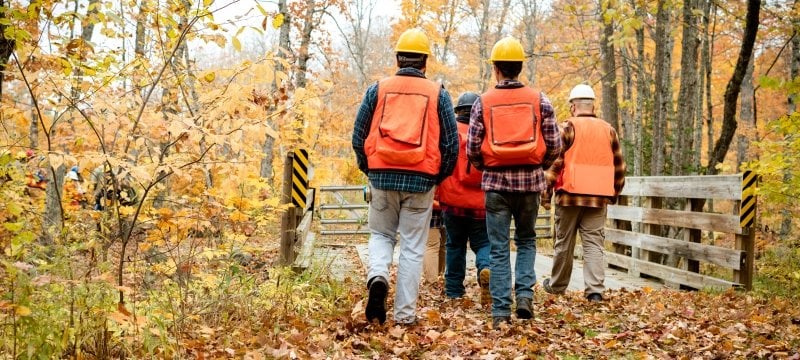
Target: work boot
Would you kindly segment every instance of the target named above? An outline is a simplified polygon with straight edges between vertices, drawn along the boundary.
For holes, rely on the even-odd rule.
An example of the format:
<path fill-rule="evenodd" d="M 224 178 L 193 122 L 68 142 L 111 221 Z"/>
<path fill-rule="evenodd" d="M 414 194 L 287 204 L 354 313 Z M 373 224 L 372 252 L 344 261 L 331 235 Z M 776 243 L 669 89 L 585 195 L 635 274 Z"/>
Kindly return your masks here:
<path fill-rule="evenodd" d="M 550 294 L 560 295 L 564 293 L 562 292 L 558 292 L 551 288 L 550 283 L 550 278 L 543 280 L 542 289 L 543 287 L 544 291 Z"/>
<path fill-rule="evenodd" d="M 380 324 L 384 323 L 386 319 L 386 307 L 385 302 L 388 291 L 388 282 L 380 275 L 369 280 L 368 285 L 369 292 L 367 304 L 365 312 L 367 321 L 371 323 L 377 319 Z"/>
<path fill-rule="evenodd" d="M 517 305 L 516 310 L 516 314 L 518 318 L 523 319 L 530 319 L 533 317 L 532 300 L 531 298 L 517 298 L 516 301 Z"/>
<path fill-rule="evenodd" d="M 486 307 L 492 305 L 492 299 L 489 286 L 490 283 L 491 271 L 489 268 L 482 268 L 479 273 L 480 297 L 480 302 L 482 306 Z"/>
<path fill-rule="evenodd" d="M 501 324 L 505 323 L 510 325 L 511 321 L 511 320 L 510 316 L 496 316 L 492 318 L 492 328 L 494 329 L 498 329 Z"/>
<path fill-rule="evenodd" d="M 601 294 L 599 293 L 591 293 L 586 296 L 586 297 L 589 302 L 597 303 L 603 301 L 603 298 Z"/>

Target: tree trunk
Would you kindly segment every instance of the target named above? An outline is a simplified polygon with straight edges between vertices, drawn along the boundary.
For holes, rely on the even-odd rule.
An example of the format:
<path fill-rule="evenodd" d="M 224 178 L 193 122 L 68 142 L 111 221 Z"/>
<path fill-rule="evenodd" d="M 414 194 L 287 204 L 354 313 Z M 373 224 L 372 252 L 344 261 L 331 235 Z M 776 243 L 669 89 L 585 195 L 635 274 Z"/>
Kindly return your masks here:
<path fill-rule="evenodd" d="M 145 25 L 147 22 L 147 18 L 148 12 L 146 6 L 146 0 L 140 0 L 139 7 L 139 12 L 137 16 L 136 27 L 134 50 L 136 56 L 145 56 Z"/>
<path fill-rule="evenodd" d="M 536 78 L 536 59 L 534 55 L 535 51 L 536 41 L 538 34 L 538 30 L 536 26 L 538 22 L 539 18 L 538 4 L 537 0 L 531 1 L 522 1 L 524 10 L 523 17 L 523 29 L 527 58 L 526 65 L 526 77 L 528 85 L 534 85 Z"/>
<path fill-rule="evenodd" d="M 748 62 L 747 69 L 741 86 L 739 119 L 743 126 L 739 130 L 737 145 L 737 153 L 736 172 L 742 172 L 741 166 L 747 159 L 750 137 L 755 126 L 754 122 L 755 118 L 754 109 L 754 84 L 753 80 L 754 62 L 754 57 L 752 54 Z"/>
<path fill-rule="evenodd" d="M 8 39 L 3 36 L 0 36 L 0 74 L 4 74 L 6 67 L 15 48 L 15 39 Z M 0 18 L 7 19 L 7 17 L 5 13 L 7 9 L 6 7 L 5 0 L 0 0 Z M 0 23 L 0 34 L 4 34 L 6 28 L 9 26 L 4 23 Z M 0 76 L 0 100 L 2 99 L 3 81 L 4 76 Z"/>
<path fill-rule="evenodd" d="M 656 176 L 663 175 L 665 167 L 666 145 L 665 138 L 667 134 L 667 120 L 672 96 L 670 90 L 671 79 L 670 75 L 672 50 L 670 38 L 669 23 L 671 19 L 671 11 L 667 7 L 666 0 L 658 0 L 657 7 L 656 33 L 655 68 L 655 88 L 654 101 L 655 109 L 653 119 L 653 136 L 651 170 L 651 175 Z"/>
<path fill-rule="evenodd" d="M 716 4 L 711 1 L 711 14 L 714 19 L 710 34 L 706 34 L 707 50 L 708 52 L 704 60 L 706 64 L 705 71 L 705 79 L 706 109 L 707 114 L 706 120 L 707 142 L 707 158 L 710 159 L 713 155 L 714 129 L 713 125 L 714 121 L 712 93 L 712 85 L 711 81 L 712 77 L 712 57 L 715 38 L 717 19 L 717 11 Z"/>
<path fill-rule="evenodd" d="M 761 0 L 748 0 L 747 5 L 746 21 L 742 44 L 733 75 L 727 85 L 724 97 L 723 122 L 720 137 L 715 143 L 713 155 L 709 160 L 707 168 L 709 174 L 718 174 L 717 164 L 724 162 L 726 156 L 731 142 L 736 131 L 737 123 L 735 116 L 736 105 L 742 82 L 745 76 L 747 64 L 753 51 L 756 36 L 758 28 Z"/>
<path fill-rule="evenodd" d="M 794 18 L 793 21 L 794 28 L 792 42 L 792 49 L 790 57 L 790 81 L 796 80 L 800 74 L 800 18 Z M 781 223 L 779 233 L 782 240 L 788 239 L 792 229 L 792 212 L 785 208 L 781 210 Z M 798 94 L 794 94 L 788 98 L 787 110 L 789 115 L 793 114 L 797 109 Z M 784 170 L 783 175 L 783 181 L 785 185 L 792 181 L 792 173 L 788 170 Z M 795 9 L 800 1 L 796 0 L 794 3 Z M 785 138 L 784 140 L 789 140 Z"/>
<path fill-rule="evenodd" d="M 704 114 L 703 102 L 706 89 L 710 90 L 710 82 L 709 84 L 711 66 L 709 33 L 710 17 L 710 13 L 712 4 L 712 0 L 700 0 L 703 8 L 702 26 L 700 70 L 698 74 L 698 86 L 696 111 L 694 140 L 692 158 L 693 173 L 698 173 L 701 168 L 703 128 L 704 122 L 703 112 Z M 709 113 L 709 117 L 713 114 Z"/>
<path fill-rule="evenodd" d="M 480 92 L 485 92 L 492 75 L 492 66 L 485 60 L 489 58 L 489 49 L 494 43 L 490 44 L 489 33 L 490 6 L 491 2 L 490 0 L 482 0 L 481 3 L 482 12 L 480 15 L 479 24 L 479 32 L 477 38 L 479 42 L 479 57 L 478 61 L 479 73 L 479 86 Z"/>
<path fill-rule="evenodd" d="M 309 50 L 311 41 L 311 36 L 318 21 L 314 20 L 316 0 L 306 0 L 306 10 L 302 33 L 298 59 L 298 65 L 296 83 L 296 88 L 305 88 L 307 80 L 306 78 L 306 74 L 310 52 Z"/>
<path fill-rule="evenodd" d="M 644 175 L 644 155 L 642 150 L 644 147 L 644 124 L 645 114 L 649 113 L 647 104 L 647 100 L 651 98 L 649 90 L 650 82 L 647 77 L 644 64 L 646 55 L 645 52 L 645 39 L 644 28 L 640 27 L 635 33 L 637 50 L 636 64 L 637 74 L 637 84 L 636 107 L 634 125 L 635 139 L 634 148 L 639 150 L 634 151 L 634 176 L 640 176 Z M 647 16 L 644 6 L 636 6 L 635 2 L 632 0 L 632 5 L 636 7 L 636 13 L 638 18 L 643 19 Z"/>
<path fill-rule="evenodd" d="M 280 29 L 278 41 L 278 57 L 289 58 L 290 46 L 291 19 L 287 4 L 287 0 L 278 0 L 279 13 L 284 16 Z M 265 139 L 262 148 L 263 155 L 260 166 L 260 176 L 263 178 L 272 178 L 272 164 L 274 156 L 274 149 L 275 139 L 268 134 L 265 134 Z M 287 84 L 277 84 L 277 76 L 274 76 L 273 85 L 273 92 L 278 92 L 280 87 L 285 91 Z M 286 71 L 281 62 L 275 62 L 275 72 L 282 72 Z"/>
<path fill-rule="evenodd" d="M 690 166 L 691 141 L 693 137 L 695 109 L 697 102 L 697 75 L 698 51 L 699 41 L 697 25 L 697 0 L 684 0 L 683 10 L 681 67 L 680 76 L 680 88 L 678 97 L 681 102 L 682 110 L 678 112 L 676 127 L 671 133 L 675 136 L 672 154 L 673 175 L 684 175 Z"/>
<path fill-rule="evenodd" d="M 600 35 L 600 48 L 603 73 L 602 76 L 602 118 L 606 120 L 615 130 L 619 131 L 618 87 L 616 80 L 616 63 L 615 59 L 614 46 L 611 40 L 614 34 L 614 26 L 613 19 L 605 19 L 606 11 L 610 8 L 615 8 L 614 0 L 601 0 L 599 5 L 602 10 L 600 13 L 600 20 L 603 25 L 603 34 Z"/>
<path fill-rule="evenodd" d="M 635 152 L 641 152 L 639 149 L 634 147 L 635 139 L 635 127 L 633 117 L 634 106 L 627 106 L 620 112 L 623 130 L 622 133 L 622 139 L 625 159 L 633 159 Z M 633 74 L 630 63 L 631 57 L 627 48 L 623 46 L 620 49 L 622 66 L 622 93 L 624 99 L 633 99 Z"/>

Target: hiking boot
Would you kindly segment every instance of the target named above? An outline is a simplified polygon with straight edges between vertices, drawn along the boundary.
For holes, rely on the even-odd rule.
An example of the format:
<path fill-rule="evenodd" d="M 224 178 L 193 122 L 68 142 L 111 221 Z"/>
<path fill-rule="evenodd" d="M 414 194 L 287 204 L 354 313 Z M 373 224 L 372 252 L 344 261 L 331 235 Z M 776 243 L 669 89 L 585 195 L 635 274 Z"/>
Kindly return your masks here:
<path fill-rule="evenodd" d="M 386 307 L 385 302 L 388 291 L 388 282 L 382 277 L 378 276 L 371 279 L 368 284 L 369 291 L 367 304 L 365 312 L 367 321 L 371 323 L 377 319 L 380 324 L 384 323 L 386 319 Z"/>
<path fill-rule="evenodd" d="M 491 272 L 489 268 L 485 268 L 480 270 L 479 276 L 480 294 L 480 302 L 483 307 L 491 306 L 492 302 L 492 299 L 489 287 Z"/>
<path fill-rule="evenodd" d="M 558 292 L 551 288 L 550 283 L 550 278 L 546 279 L 545 279 L 542 284 L 542 289 L 543 287 L 544 291 L 550 294 L 560 295 L 564 293 L 562 292 Z"/>
<path fill-rule="evenodd" d="M 516 301 L 517 302 L 516 313 L 517 317 L 521 319 L 530 319 L 533 317 L 532 300 L 531 298 L 517 298 Z"/>
<path fill-rule="evenodd" d="M 504 323 L 510 325 L 511 321 L 511 320 L 510 316 L 497 316 L 492 318 L 492 328 L 494 329 L 498 329 L 500 325 Z"/>
<path fill-rule="evenodd" d="M 603 301 L 603 298 L 601 294 L 599 293 L 591 293 L 586 296 L 586 297 L 588 301 L 594 303 L 598 303 Z"/>

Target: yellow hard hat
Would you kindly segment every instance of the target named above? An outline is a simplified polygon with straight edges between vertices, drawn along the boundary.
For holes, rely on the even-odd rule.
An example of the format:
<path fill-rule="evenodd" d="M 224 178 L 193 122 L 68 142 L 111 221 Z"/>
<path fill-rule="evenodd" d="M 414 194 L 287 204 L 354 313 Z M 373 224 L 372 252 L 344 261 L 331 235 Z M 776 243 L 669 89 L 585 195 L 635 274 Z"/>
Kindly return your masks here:
<path fill-rule="evenodd" d="M 413 28 L 405 31 L 400 35 L 395 48 L 395 52 L 403 52 L 430 55 L 430 44 L 428 38 L 423 31 L 417 28 Z"/>
<path fill-rule="evenodd" d="M 490 62 L 500 61 L 519 62 L 525 61 L 524 49 L 519 40 L 509 36 L 498 41 L 494 46 L 491 53 Z"/>

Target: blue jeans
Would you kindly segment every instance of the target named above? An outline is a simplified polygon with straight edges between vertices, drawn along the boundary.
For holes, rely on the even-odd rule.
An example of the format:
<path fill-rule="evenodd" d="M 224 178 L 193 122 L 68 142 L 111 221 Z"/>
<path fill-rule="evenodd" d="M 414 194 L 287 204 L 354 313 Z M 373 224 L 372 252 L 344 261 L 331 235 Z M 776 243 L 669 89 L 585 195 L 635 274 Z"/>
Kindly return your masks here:
<path fill-rule="evenodd" d="M 515 241 L 517 252 L 514 276 L 514 290 L 517 298 L 533 298 L 533 287 L 536 281 L 534 265 L 536 254 L 536 247 L 535 226 L 539 205 L 539 193 L 517 193 L 486 191 L 485 202 L 487 214 L 486 221 L 489 239 L 491 246 L 490 267 L 491 271 L 490 290 L 492 297 L 492 317 L 511 316 L 512 294 L 511 284 L 512 278 L 510 266 L 510 246 L 509 242 L 510 224 L 512 216 L 516 224 Z"/>
<path fill-rule="evenodd" d="M 453 215 L 444 213 L 443 219 L 447 237 L 446 246 L 445 291 L 446 297 L 453 298 L 462 297 L 465 293 L 464 281 L 466 270 L 466 260 L 467 242 L 476 255 L 475 264 L 478 271 L 489 267 L 490 248 L 485 220 Z"/>

